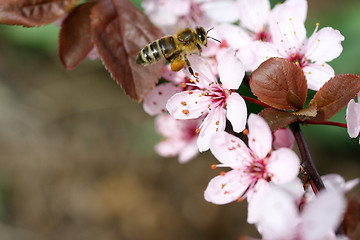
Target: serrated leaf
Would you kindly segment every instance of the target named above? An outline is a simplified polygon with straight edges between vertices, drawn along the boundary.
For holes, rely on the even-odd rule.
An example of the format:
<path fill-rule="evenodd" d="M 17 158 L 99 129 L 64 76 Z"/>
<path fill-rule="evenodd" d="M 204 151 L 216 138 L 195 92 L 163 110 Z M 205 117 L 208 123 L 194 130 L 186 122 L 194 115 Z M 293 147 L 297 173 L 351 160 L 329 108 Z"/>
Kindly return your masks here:
<path fill-rule="evenodd" d="M 88 54 L 94 46 L 91 38 L 90 23 L 90 15 L 92 7 L 94 6 L 96 2 L 88 2 L 77 6 L 77 7 L 72 10 L 62 23 L 61 28 L 59 35 L 59 56 L 62 63 L 66 69 L 70 70 L 77 66 Z"/>
<path fill-rule="evenodd" d="M 311 104 L 306 108 L 296 112 L 293 112 L 294 115 L 310 117 L 315 117 L 317 114 L 317 109 L 316 104 Z"/>
<path fill-rule="evenodd" d="M 317 106 L 317 113 L 316 117 L 312 118 L 313 121 L 320 122 L 326 121 L 347 105 L 350 100 L 354 98 L 357 93 L 360 92 L 360 77 L 356 75 L 350 74 L 340 74 L 332 78 L 321 87 L 319 91 L 315 94 L 314 98 L 310 101 L 310 105 L 315 103 Z"/>
<path fill-rule="evenodd" d="M 91 19 L 91 29 L 94 43 L 105 66 L 112 76 L 122 87 L 127 95 L 136 101 L 140 102 L 155 85 L 161 75 L 163 64 L 156 64 L 146 67 L 135 63 L 135 59 L 139 51 L 148 44 L 161 37 L 163 33 L 151 23 L 149 19 L 135 6 L 129 0 L 99 0 L 98 4 L 92 9 Z"/>
<path fill-rule="evenodd" d="M 260 100 L 268 105 L 280 110 L 294 110 L 296 111 L 302 109 L 306 99 L 307 93 L 307 83 L 303 71 L 298 66 L 286 59 L 278 58 L 272 58 L 262 63 L 250 76 L 250 87 L 255 96 Z"/>
<path fill-rule="evenodd" d="M 280 128 L 284 127 L 293 122 L 300 119 L 300 117 L 293 114 L 294 113 L 277 110 L 273 108 L 265 108 L 258 114 L 262 117 L 263 117 L 268 124 L 272 132 Z"/>
<path fill-rule="evenodd" d="M 67 12 L 74 7 L 79 0 L 0 0 L 0 23 L 11 25 L 21 25 L 29 27 L 44 25 L 51 23 L 63 16 Z"/>

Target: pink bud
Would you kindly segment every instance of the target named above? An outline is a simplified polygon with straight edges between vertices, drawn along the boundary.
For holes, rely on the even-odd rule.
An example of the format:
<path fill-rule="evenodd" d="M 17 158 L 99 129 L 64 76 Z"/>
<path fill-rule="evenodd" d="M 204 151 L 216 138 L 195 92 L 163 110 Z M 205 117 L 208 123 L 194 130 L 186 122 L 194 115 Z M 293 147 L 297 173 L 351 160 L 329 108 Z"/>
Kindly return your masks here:
<path fill-rule="evenodd" d="M 283 128 L 279 129 L 274 132 L 273 133 L 273 147 L 275 150 L 283 147 L 292 149 L 294 144 L 294 136 L 292 132 L 287 128 Z"/>

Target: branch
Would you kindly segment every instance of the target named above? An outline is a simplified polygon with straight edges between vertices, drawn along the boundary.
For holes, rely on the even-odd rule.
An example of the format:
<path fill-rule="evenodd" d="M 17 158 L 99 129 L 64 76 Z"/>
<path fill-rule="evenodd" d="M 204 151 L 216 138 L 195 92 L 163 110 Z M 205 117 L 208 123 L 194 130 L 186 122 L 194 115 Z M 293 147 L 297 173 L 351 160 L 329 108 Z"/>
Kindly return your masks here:
<path fill-rule="evenodd" d="M 318 122 L 310 120 L 308 120 L 308 119 L 303 122 L 306 124 L 321 125 L 325 125 L 336 126 L 344 128 L 347 128 L 347 124 L 343 123 L 334 122 L 330 121 Z"/>
<path fill-rule="evenodd" d="M 245 100 L 249 102 L 251 102 L 264 107 L 270 107 L 270 106 L 258 100 L 247 96 L 241 95 L 241 97 Z"/>
<path fill-rule="evenodd" d="M 302 133 L 299 124 L 299 122 L 295 122 L 290 124 L 290 127 L 293 133 L 299 149 L 301 155 L 302 161 L 302 165 L 308 174 L 310 178 L 310 183 L 314 193 L 317 193 L 325 188 L 324 184 L 321 179 L 319 174 L 312 160 L 309 150 Z"/>

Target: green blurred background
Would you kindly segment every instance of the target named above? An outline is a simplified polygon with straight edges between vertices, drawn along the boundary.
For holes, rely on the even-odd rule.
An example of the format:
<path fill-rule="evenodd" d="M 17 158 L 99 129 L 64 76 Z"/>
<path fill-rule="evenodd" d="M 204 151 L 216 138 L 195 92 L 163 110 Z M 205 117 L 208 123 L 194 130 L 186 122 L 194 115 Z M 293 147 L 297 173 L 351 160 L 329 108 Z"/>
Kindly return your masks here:
<path fill-rule="evenodd" d="M 153 149 L 154 144 L 161 139 L 154 131 L 153 118 L 144 113 L 141 105 L 135 103 L 126 97 L 121 89 L 110 77 L 99 60 L 94 61 L 86 60 L 72 71 L 66 71 L 61 65 L 57 55 L 58 27 L 52 25 L 36 28 L 26 28 L 0 25 L 0 240 L 65 239 L 87 240 L 98 239 L 121 239 L 126 240 L 161 239 L 237 239 L 243 234 L 258 236 L 253 226 L 246 224 L 246 203 L 234 203 L 223 206 L 217 206 L 207 203 L 202 197 L 208 181 L 218 173 L 210 170 L 210 165 L 217 162 L 211 154 L 205 152 L 189 163 L 180 166 L 176 158 L 165 159 L 157 156 Z M 360 43 L 360 1 L 317 0 L 309 2 L 308 18 L 306 22 L 308 34 L 312 33 L 316 22 L 320 22 L 320 27 L 330 26 L 341 31 L 345 37 L 343 54 L 331 63 L 337 73 L 351 73 L 360 74 Z M 357 139 L 350 139 L 345 129 L 325 126 L 302 127 L 320 174 L 339 173 L 348 180 L 360 176 L 360 147 Z M 341 111 L 332 120 L 344 122 L 345 111 Z M 353 190 L 360 197 L 359 186 Z"/>

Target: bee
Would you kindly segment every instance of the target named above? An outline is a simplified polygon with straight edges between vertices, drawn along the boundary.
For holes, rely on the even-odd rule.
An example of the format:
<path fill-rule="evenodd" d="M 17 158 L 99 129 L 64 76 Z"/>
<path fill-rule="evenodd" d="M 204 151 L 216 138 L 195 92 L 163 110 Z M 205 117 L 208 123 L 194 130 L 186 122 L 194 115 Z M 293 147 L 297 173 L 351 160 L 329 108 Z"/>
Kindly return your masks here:
<path fill-rule="evenodd" d="M 184 67 L 185 63 L 188 67 L 190 74 L 194 75 L 193 68 L 192 70 L 191 65 L 186 55 L 192 53 L 198 50 L 200 55 L 202 50 L 202 46 L 207 46 L 207 39 L 210 38 L 220 42 L 220 41 L 211 37 L 207 35 L 212 28 L 207 31 L 205 31 L 203 27 L 197 27 L 194 29 L 190 28 L 186 28 L 181 30 L 174 35 L 166 36 L 155 41 L 149 44 L 141 50 L 137 56 L 136 63 L 138 64 L 147 65 L 158 61 L 164 58 L 171 64 L 171 70 L 176 72 L 181 70 Z"/>

